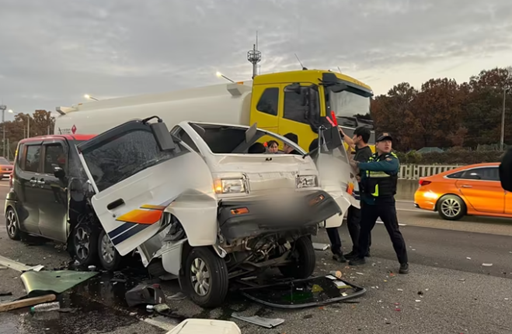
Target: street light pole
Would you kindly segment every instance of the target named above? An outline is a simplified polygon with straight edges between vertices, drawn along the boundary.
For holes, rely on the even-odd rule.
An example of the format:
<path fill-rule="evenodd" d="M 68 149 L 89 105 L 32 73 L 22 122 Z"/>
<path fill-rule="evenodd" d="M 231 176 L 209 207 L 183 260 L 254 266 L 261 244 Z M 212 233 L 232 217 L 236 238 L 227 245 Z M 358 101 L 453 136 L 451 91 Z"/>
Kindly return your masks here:
<path fill-rule="evenodd" d="M 503 151 L 504 149 L 504 138 L 505 124 L 505 120 L 506 100 L 506 95 L 509 89 L 508 88 L 504 88 L 503 91 L 503 106 L 502 110 L 501 127 L 500 147 L 500 151 Z"/>
<path fill-rule="evenodd" d="M 5 158 L 5 115 L 6 105 L 0 105 L 0 109 L 2 112 L 2 127 L 3 133 L 2 150 L 2 154 Z"/>

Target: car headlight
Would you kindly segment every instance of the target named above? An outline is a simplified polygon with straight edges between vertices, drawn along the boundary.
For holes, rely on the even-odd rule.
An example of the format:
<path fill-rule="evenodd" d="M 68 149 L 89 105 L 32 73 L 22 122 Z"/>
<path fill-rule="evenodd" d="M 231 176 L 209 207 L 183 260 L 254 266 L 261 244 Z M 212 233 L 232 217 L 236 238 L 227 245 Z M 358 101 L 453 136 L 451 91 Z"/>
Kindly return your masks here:
<path fill-rule="evenodd" d="M 244 179 L 216 179 L 214 182 L 214 190 L 216 194 L 222 194 L 241 193 L 245 193 L 247 192 L 247 188 L 246 183 Z"/>
<path fill-rule="evenodd" d="M 303 176 L 300 175 L 296 177 L 296 187 L 299 189 L 305 188 L 316 187 L 318 186 L 318 182 L 317 177 L 313 175 L 309 175 Z"/>

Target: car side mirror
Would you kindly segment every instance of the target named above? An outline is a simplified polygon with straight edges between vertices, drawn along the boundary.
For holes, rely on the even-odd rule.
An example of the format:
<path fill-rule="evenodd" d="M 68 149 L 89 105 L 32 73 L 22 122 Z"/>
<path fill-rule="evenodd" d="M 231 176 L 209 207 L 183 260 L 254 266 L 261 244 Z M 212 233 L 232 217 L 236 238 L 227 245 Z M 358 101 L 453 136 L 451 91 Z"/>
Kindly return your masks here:
<path fill-rule="evenodd" d="M 54 171 L 54 176 L 59 179 L 60 179 L 64 178 L 66 174 L 64 170 L 60 167 L 59 166 L 55 166 L 53 167 Z"/>
<path fill-rule="evenodd" d="M 150 126 L 152 132 L 159 147 L 163 151 L 172 151 L 176 149 L 176 144 L 173 139 L 165 123 L 163 122 L 159 122 L 155 123 L 151 123 Z"/>

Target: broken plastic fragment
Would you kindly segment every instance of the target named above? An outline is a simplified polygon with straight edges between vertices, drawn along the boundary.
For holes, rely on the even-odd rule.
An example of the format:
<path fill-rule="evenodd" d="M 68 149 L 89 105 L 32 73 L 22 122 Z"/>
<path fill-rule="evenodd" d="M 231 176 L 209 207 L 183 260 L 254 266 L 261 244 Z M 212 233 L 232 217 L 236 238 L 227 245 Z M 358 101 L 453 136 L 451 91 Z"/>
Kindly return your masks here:
<path fill-rule="evenodd" d="M 396 289 L 401 292 L 404 290 L 400 288 Z"/>
<path fill-rule="evenodd" d="M 471 257 L 466 257 L 467 260 L 471 260 Z"/>
<path fill-rule="evenodd" d="M 420 300 L 415 300 L 416 303 L 417 301 L 417 303 L 422 301 Z"/>
<path fill-rule="evenodd" d="M 494 264 L 490 263 L 482 263 L 482 266 L 489 267 L 490 267 Z"/>
<path fill-rule="evenodd" d="M 364 275 L 364 274 L 360 272 L 356 272 L 356 274 L 360 275 Z"/>

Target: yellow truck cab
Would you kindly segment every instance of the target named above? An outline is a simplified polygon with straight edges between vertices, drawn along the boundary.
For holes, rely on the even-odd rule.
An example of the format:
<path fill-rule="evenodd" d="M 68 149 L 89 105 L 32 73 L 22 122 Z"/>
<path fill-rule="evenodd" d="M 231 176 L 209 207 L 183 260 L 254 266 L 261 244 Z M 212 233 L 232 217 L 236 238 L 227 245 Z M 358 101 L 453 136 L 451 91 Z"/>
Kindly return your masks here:
<path fill-rule="evenodd" d="M 323 124 L 329 127 L 326 117 L 334 112 L 339 124 L 350 137 L 356 127 L 364 125 L 373 130 L 373 124 L 370 117 L 370 99 L 373 94 L 370 87 L 352 78 L 342 74 L 323 70 L 301 70 L 258 75 L 252 81 L 220 84 L 161 93 L 132 96 L 85 102 L 71 107 L 58 107 L 54 134 L 98 134 L 129 120 L 159 115 L 170 127 L 184 121 L 210 122 L 250 126 L 257 122 L 257 127 L 282 135 L 292 132 L 298 136 L 300 146 L 307 151 L 313 139 L 317 138 L 318 125 Z M 374 131 L 369 141 L 374 151 Z"/>
<path fill-rule="evenodd" d="M 322 70 L 303 70 L 259 75 L 254 78 L 253 82 L 250 120 L 251 124 L 257 123 L 259 127 L 283 135 L 293 131 L 298 137 L 300 146 L 307 151 L 313 139 L 317 138 L 318 125 L 330 126 L 325 117 L 330 116 L 333 110 L 339 124 L 347 135 L 351 136 L 355 128 L 359 126 L 367 126 L 373 130 L 373 126 L 370 116 L 370 99 L 373 95 L 371 88 L 363 83 L 343 74 Z M 374 152 L 375 135 L 373 131 L 369 142 Z"/>

